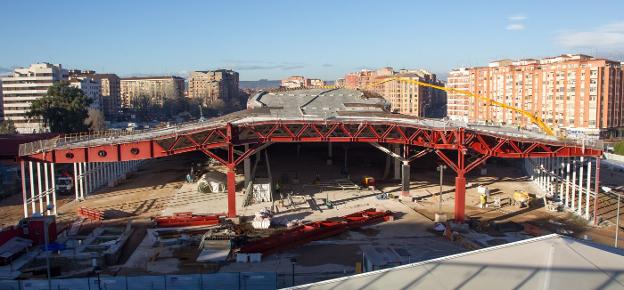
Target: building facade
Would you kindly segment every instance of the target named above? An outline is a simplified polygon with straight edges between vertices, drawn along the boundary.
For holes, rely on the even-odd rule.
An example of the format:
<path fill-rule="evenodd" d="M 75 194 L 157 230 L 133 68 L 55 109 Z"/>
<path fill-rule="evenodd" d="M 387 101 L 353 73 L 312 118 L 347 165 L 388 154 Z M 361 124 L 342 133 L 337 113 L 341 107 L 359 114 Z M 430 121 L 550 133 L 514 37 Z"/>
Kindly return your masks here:
<path fill-rule="evenodd" d="M 120 78 L 115 74 L 111 74 L 107 73 L 103 74 L 99 74 L 92 70 L 70 70 L 69 73 L 70 78 L 75 77 L 89 77 L 100 82 L 101 92 L 100 90 L 101 100 L 100 108 L 107 120 L 113 120 L 117 118 L 121 108 Z"/>
<path fill-rule="evenodd" d="M 188 98 L 198 98 L 202 99 L 205 105 L 221 100 L 225 102 L 239 102 L 239 74 L 236 72 L 231 70 L 219 69 L 220 70 L 208 71 L 195 71 L 191 73 L 188 82 Z"/>
<path fill-rule="evenodd" d="M 306 86 L 306 78 L 302 76 L 291 76 L 287 78 L 282 80 L 281 81 L 281 87 L 284 88 L 290 89 L 303 88 Z"/>
<path fill-rule="evenodd" d="M 348 88 L 369 90 L 377 93 L 384 97 L 390 104 L 390 110 L 397 113 L 408 115 L 423 117 L 443 117 L 446 113 L 444 109 L 446 102 L 446 94 L 445 92 L 397 80 L 395 78 L 407 79 L 434 84 L 440 86 L 444 86 L 444 83 L 438 80 L 435 74 L 430 73 L 424 70 L 411 70 L 403 69 L 397 72 L 391 67 L 385 67 L 375 70 L 362 70 L 358 72 L 348 73 L 344 79 L 344 86 Z"/>
<path fill-rule="evenodd" d="M 46 95 L 48 88 L 56 82 L 64 81 L 68 79 L 68 73 L 60 64 L 39 63 L 30 65 L 28 68 L 18 68 L 14 70 L 12 74 L 6 77 L 2 78 L 3 102 L 4 118 L 13 122 L 18 133 L 29 133 L 44 132 L 48 130 L 41 119 L 33 118 L 29 118 L 27 115 L 32 102 Z"/>
<path fill-rule="evenodd" d="M 78 88 L 82 90 L 85 96 L 87 96 L 91 101 L 90 108 L 102 111 L 101 81 L 97 80 L 90 77 L 80 76 L 82 77 L 70 77 L 69 82 L 70 86 Z"/>
<path fill-rule="evenodd" d="M 476 67 L 468 69 L 469 75 L 467 84 L 455 77 L 453 81 L 463 89 L 526 111 L 540 118 L 554 130 L 570 136 L 584 136 L 592 138 L 615 136 L 622 136 L 624 129 L 624 92 L 622 67 L 619 62 L 583 55 L 566 55 L 541 59 L 526 59 L 517 61 L 505 60 L 491 62 L 487 67 Z M 458 118 L 466 118 L 472 122 L 480 122 L 527 127 L 534 127 L 529 118 L 513 111 L 488 104 L 488 101 L 468 98 L 467 114 L 458 110 L 449 111 L 449 117 Z M 459 99 L 460 95 L 453 95 L 454 102 Z M 463 81 L 466 75 L 461 75 Z"/>
<path fill-rule="evenodd" d="M 132 106 L 133 100 L 141 96 L 147 97 L 154 104 L 162 105 L 165 99 L 183 98 L 185 86 L 183 78 L 175 76 L 156 76 L 152 77 L 140 77 L 120 78 L 120 84 L 121 104 L 123 108 L 131 108 Z"/>
<path fill-rule="evenodd" d="M 447 94 L 447 115 L 452 120 L 456 120 L 466 122 L 470 121 L 468 116 L 469 112 L 470 99 L 465 95 L 458 92 L 449 91 Z M 469 90 L 470 70 L 465 68 L 459 68 L 450 71 L 447 80 L 446 87 L 458 90 Z"/>

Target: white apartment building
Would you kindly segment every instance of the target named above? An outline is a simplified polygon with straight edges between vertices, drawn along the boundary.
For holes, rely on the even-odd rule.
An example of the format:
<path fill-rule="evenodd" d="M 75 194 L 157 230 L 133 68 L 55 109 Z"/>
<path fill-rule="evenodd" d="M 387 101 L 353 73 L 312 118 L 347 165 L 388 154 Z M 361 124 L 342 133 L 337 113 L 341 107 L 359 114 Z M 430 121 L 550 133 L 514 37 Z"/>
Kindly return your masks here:
<path fill-rule="evenodd" d="M 88 98 L 92 100 L 90 108 L 102 111 L 102 103 L 101 84 L 100 80 L 94 79 L 90 77 L 76 77 L 70 79 L 70 86 L 75 87 L 81 89 Z"/>
<path fill-rule="evenodd" d="M 2 78 L 2 90 L 3 100 L 2 104 L 4 113 L 5 120 L 10 120 L 14 123 L 18 133 L 30 133 L 47 131 L 41 119 L 30 119 L 26 116 L 32 102 L 46 95 L 48 88 L 55 82 L 67 80 L 68 76 L 67 72 L 60 64 L 38 63 L 26 68 L 18 68 L 9 76 Z"/>
<path fill-rule="evenodd" d="M 447 94 L 447 115 L 452 120 L 457 120 L 467 122 L 469 121 L 469 110 L 470 100 L 468 96 L 460 93 L 449 91 Z M 458 68 L 449 72 L 448 79 L 446 87 L 459 90 L 469 90 L 470 74 L 470 70 L 465 68 Z"/>

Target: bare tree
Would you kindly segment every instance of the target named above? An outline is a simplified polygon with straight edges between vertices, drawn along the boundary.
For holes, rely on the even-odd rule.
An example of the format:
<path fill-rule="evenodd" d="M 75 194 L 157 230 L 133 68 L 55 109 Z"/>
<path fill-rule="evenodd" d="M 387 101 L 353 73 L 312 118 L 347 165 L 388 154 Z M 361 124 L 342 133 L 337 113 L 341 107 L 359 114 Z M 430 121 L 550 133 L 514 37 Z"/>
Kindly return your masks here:
<path fill-rule="evenodd" d="M 88 125 L 90 130 L 93 131 L 101 131 L 106 129 L 104 114 L 100 111 L 96 109 L 90 108 L 88 110 L 88 116 L 85 120 L 85 125 Z"/>

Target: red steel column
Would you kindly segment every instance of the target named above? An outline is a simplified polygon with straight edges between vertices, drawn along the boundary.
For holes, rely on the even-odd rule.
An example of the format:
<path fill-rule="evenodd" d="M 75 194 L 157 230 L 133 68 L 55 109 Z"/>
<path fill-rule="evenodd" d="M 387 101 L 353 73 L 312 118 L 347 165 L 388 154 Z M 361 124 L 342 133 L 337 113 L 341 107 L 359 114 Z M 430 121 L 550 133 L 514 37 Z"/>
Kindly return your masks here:
<path fill-rule="evenodd" d="M 233 130 L 232 126 L 229 122 L 226 127 L 228 147 L 227 166 L 228 169 L 227 174 L 227 180 L 228 202 L 228 217 L 233 218 L 237 216 L 236 207 L 236 193 L 235 170 L 236 166 L 234 156 L 233 135 Z"/>
<path fill-rule="evenodd" d="M 235 175 L 234 168 L 228 165 L 227 178 L 228 210 L 228 214 L 227 214 L 229 218 L 233 218 L 237 216 L 236 209 L 236 190 Z"/>
<path fill-rule="evenodd" d="M 466 182 L 465 178 L 464 155 L 464 149 L 463 145 L 464 141 L 464 129 L 460 127 L 458 134 L 457 143 L 457 176 L 455 180 L 455 216 L 454 218 L 456 222 L 464 222 L 465 218 L 465 204 Z"/>

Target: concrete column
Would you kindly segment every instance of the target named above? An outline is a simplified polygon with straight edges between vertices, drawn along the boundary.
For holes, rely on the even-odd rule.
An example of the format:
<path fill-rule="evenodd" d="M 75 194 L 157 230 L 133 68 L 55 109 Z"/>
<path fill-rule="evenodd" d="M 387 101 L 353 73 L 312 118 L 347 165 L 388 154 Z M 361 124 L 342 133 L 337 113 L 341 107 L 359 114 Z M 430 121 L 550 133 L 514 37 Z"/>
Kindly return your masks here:
<path fill-rule="evenodd" d="M 393 158 L 394 160 L 394 179 L 396 180 L 400 180 L 401 178 L 401 161 L 395 158 Z M 400 156 L 401 156 L 400 145 L 398 144 L 394 144 L 393 147 L 393 152 Z"/>
<path fill-rule="evenodd" d="M 328 157 L 326 163 L 327 165 L 331 165 L 333 164 L 333 160 L 332 143 L 330 142 L 328 142 Z"/>
<path fill-rule="evenodd" d="M 35 192 L 34 181 L 33 166 L 33 162 L 31 161 L 29 161 L 29 170 L 30 176 L 29 174 L 30 184 L 31 206 L 31 214 L 33 214 L 36 212 L 35 205 Z"/>
<path fill-rule="evenodd" d="M 25 162 L 22 160 L 20 160 L 21 178 L 22 195 L 23 199 L 23 203 L 24 217 L 28 217 L 27 193 L 26 182 L 26 177 Z"/>
<path fill-rule="evenodd" d="M 570 174 L 571 170 L 570 157 L 566 158 L 566 169 L 565 188 L 565 207 L 569 207 L 570 201 Z"/>
<path fill-rule="evenodd" d="M 564 159 L 562 158 L 558 158 L 559 170 L 560 183 L 559 190 L 559 198 L 560 202 L 564 202 L 564 184 L 565 180 L 564 166 L 565 166 Z"/>
<path fill-rule="evenodd" d="M 79 199 L 79 190 L 78 186 L 79 180 L 79 176 L 77 163 L 73 163 L 74 175 L 74 183 L 73 185 L 75 193 L 75 200 L 78 201 Z"/>
<path fill-rule="evenodd" d="M 577 211 L 579 216 L 582 216 L 583 204 L 583 197 L 584 189 L 583 191 L 584 167 L 584 157 L 580 157 L 580 164 L 578 180 L 579 180 L 578 202 L 578 211 Z"/>
<path fill-rule="evenodd" d="M 410 196 L 410 166 L 408 161 L 403 161 L 402 164 L 402 197 L 409 198 Z"/>
<path fill-rule="evenodd" d="M 51 213 L 49 209 L 48 210 L 48 205 L 50 205 L 50 201 L 51 189 L 49 186 L 49 178 L 48 165 L 47 163 L 43 163 L 44 169 L 44 180 L 45 190 L 46 196 L 45 194 L 46 208 L 46 215 L 50 215 Z"/>
<path fill-rule="evenodd" d="M 251 180 L 251 162 L 250 158 L 252 157 L 248 157 L 243 160 L 244 173 L 244 186 L 246 189 Z M 244 148 L 245 152 L 249 150 L 249 145 L 244 145 Z"/>
<path fill-rule="evenodd" d="M 574 211 L 576 210 L 576 205 L 575 207 L 576 199 L 576 183 L 577 165 L 576 158 L 572 158 L 572 168 L 573 166 L 572 172 L 572 176 L 571 193 L 571 197 L 570 195 L 571 201 L 571 210 Z"/>
<path fill-rule="evenodd" d="M 44 215 L 43 195 L 42 186 L 42 181 L 41 166 L 41 162 L 36 162 L 37 168 L 37 182 L 38 194 L 39 210 L 40 215 Z"/>
<path fill-rule="evenodd" d="M 591 159 L 589 159 L 587 165 L 587 176 L 586 189 L 587 187 L 585 202 L 585 217 L 588 221 L 590 217 L 589 208 L 590 199 L 591 185 L 591 170 L 592 166 Z"/>
<path fill-rule="evenodd" d="M 50 163 L 51 178 L 52 192 L 53 215 L 57 215 L 57 200 L 55 182 L 55 165 L 54 163 Z"/>

